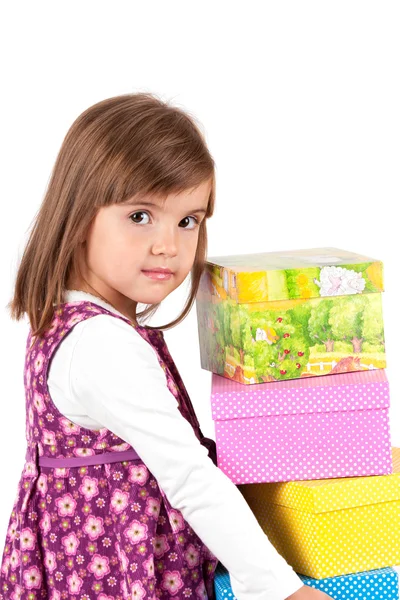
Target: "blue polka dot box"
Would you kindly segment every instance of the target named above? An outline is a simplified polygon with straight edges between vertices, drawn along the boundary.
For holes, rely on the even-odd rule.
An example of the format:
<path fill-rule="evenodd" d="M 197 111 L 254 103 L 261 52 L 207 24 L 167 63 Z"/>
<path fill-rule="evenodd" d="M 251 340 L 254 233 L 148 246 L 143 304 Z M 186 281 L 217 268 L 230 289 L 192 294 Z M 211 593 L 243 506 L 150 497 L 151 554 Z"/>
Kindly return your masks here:
<path fill-rule="evenodd" d="M 350 574 L 322 579 L 315 579 L 301 575 L 299 575 L 304 584 L 322 591 L 328 594 L 334 600 L 399 600 L 399 584 L 398 567 L 389 567 L 380 569 Z M 229 573 L 221 563 L 219 563 L 216 570 L 214 582 L 214 586 L 216 595 L 216 600 L 235 600 L 230 583 Z"/>

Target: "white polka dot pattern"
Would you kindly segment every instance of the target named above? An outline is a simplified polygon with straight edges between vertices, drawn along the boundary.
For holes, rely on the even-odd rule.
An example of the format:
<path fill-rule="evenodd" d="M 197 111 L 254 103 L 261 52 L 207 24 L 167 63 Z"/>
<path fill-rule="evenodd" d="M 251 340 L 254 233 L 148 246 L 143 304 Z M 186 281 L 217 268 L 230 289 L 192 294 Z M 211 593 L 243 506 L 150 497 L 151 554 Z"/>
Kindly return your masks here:
<path fill-rule="evenodd" d="M 225 567 L 220 563 L 218 563 L 215 573 L 214 583 L 214 587 L 216 598 L 216 600 L 237 600 L 232 591 L 229 574 Z"/>
<path fill-rule="evenodd" d="M 374 570 L 361 572 L 337 577 L 321 579 L 320 580 L 299 575 L 305 585 L 321 590 L 328 594 L 335 600 L 399 600 L 399 586 L 398 575 L 395 569 L 391 567 Z M 236 600 L 231 588 L 229 573 L 221 563 L 219 563 L 216 570 L 214 582 L 214 587 L 216 596 L 216 600 Z"/>
<path fill-rule="evenodd" d="M 349 410 L 363 410 L 389 407 L 389 387 L 385 369 L 376 369 L 371 371 L 351 372 L 292 380 L 256 384 L 248 386 L 215 374 L 212 375 L 211 405 L 213 420 L 221 420 L 276 415 L 330 412 Z"/>
<path fill-rule="evenodd" d="M 384 476 L 334 479 L 322 481 L 304 481 L 281 483 L 268 483 L 238 486 L 263 530 L 277 550 L 297 572 L 318 579 L 371 570 L 400 564 L 400 448 L 392 448 L 393 474 Z"/>
<path fill-rule="evenodd" d="M 215 425 L 218 466 L 235 484 L 240 484 L 388 474 L 392 472 L 391 463 L 389 416 L 389 388 L 385 370 L 379 370 L 332 375 L 280 382 L 259 384 L 249 387 L 213 374 L 211 400 Z"/>
<path fill-rule="evenodd" d="M 300 577 L 306 585 L 320 590 L 328 594 L 335 600 L 399 600 L 399 582 L 397 572 L 391 567 L 379 569 L 319 580 L 300 575 Z"/>

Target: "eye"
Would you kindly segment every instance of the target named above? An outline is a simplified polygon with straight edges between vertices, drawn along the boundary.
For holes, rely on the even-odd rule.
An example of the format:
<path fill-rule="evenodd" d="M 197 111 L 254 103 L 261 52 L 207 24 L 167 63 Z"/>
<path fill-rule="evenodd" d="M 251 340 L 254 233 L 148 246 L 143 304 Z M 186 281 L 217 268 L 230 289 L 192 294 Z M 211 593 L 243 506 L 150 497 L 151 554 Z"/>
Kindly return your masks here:
<path fill-rule="evenodd" d="M 143 221 L 143 214 L 149 218 L 149 212 L 140 210 L 135 212 L 128 217 L 133 223 L 141 225 L 150 223 L 148 221 Z M 188 229 L 193 229 L 197 226 L 199 222 L 197 218 L 192 216 L 188 216 L 183 219 L 180 224 L 184 223 L 183 228 Z M 190 219 L 194 220 L 194 224 L 191 228 L 187 226 L 188 221 L 190 224 Z"/>
<path fill-rule="evenodd" d="M 132 221 L 133 222 L 137 224 L 142 224 L 144 223 L 140 220 L 141 221 L 136 220 L 136 216 L 139 215 L 145 215 L 149 216 L 147 212 L 145 211 L 136 211 L 136 212 L 129 216 L 129 217 Z M 145 224 L 147 224 L 146 222 Z"/>
<path fill-rule="evenodd" d="M 190 229 L 194 229 L 198 223 L 198 219 L 192 216 L 189 216 L 182 219 L 181 223 L 186 222 L 187 222 L 188 219 L 193 219 L 195 223 L 194 227 L 185 227 L 183 228 Z"/>

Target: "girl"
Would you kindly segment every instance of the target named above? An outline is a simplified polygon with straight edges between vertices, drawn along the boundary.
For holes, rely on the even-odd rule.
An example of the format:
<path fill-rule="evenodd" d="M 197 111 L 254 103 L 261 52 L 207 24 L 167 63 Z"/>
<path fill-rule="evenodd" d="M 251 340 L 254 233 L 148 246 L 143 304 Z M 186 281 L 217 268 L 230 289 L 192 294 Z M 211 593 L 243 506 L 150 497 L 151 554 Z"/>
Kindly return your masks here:
<path fill-rule="evenodd" d="M 215 194 L 214 163 L 194 118 L 147 93 L 117 96 L 95 104 L 78 117 L 67 134 L 57 158 L 49 185 L 18 269 L 14 296 L 10 304 L 12 318 L 20 320 L 26 312 L 30 320 L 24 374 L 26 397 L 26 459 L 9 523 L 0 573 L 0 599 L 52 599 L 107 600 L 213 598 L 214 573 L 218 559 L 229 569 L 234 594 L 239 600 L 326 599 L 327 595 L 306 586 L 270 543 L 238 489 L 216 465 L 215 442 L 203 436 L 188 394 L 166 345 L 162 331 L 181 322 L 193 305 L 206 255 L 206 219 L 213 215 Z M 172 323 L 156 329 L 137 323 L 152 315 L 163 300 L 191 273 L 191 291 L 183 311 Z M 136 313 L 138 302 L 148 306 Z"/>

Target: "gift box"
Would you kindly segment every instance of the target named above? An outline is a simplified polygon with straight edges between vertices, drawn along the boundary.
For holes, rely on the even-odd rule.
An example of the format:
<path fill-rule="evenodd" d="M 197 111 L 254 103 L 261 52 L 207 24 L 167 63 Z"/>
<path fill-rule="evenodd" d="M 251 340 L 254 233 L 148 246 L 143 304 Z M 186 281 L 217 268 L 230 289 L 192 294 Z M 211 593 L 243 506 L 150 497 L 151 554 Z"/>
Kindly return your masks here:
<path fill-rule="evenodd" d="M 284 483 L 267 483 L 244 485 L 238 487 L 270 541 L 296 572 L 318 579 L 381 568 L 400 564 L 400 448 L 392 448 L 393 473 L 388 475 L 288 482 Z M 371 442 L 375 432 L 371 428 Z"/>
<path fill-rule="evenodd" d="M 303 575 L 299 575 L 304 584 L 322 591 L 326 593 L 335 600 L 399 600 L 399 580 L 398 568 L 386 567 L 387 568 L 378 569 L 329 578 L 321 579 L 314 579 Z"/>
<path fill-rule="evenodd" d="M 212 378 L 211 404 L 214 423 L 218 466 L 235 484 L 242 484 L 387 474 L 392 473 L 392 463 L 389 418 L 389 387 L 385 369 L 356 372 L 246 386 L 214 374 Z"/>
<path fill-rule="evenodd" d="M 399 600 L 399 589 L 398 570 L 393 567 L 379 569 L 319 580 L 299 575 L 305 585 L 318 589 L 326 593 L 335 600 Z M 231 587 L 229 574 L 225 567 L 219 562 L 215 572 L 214 587 L 216 600 L 235 600 Z"/>
<path fill-rule="evenodd" d="M 201 364 L 202 368 L 243 384 L 253 384 L 380 368 L 386 367 L 382 310 L 383 266 L 381 261 L 335 248 L 312 249 L 208 258 L 200 282 L 196 302 Z"/>

